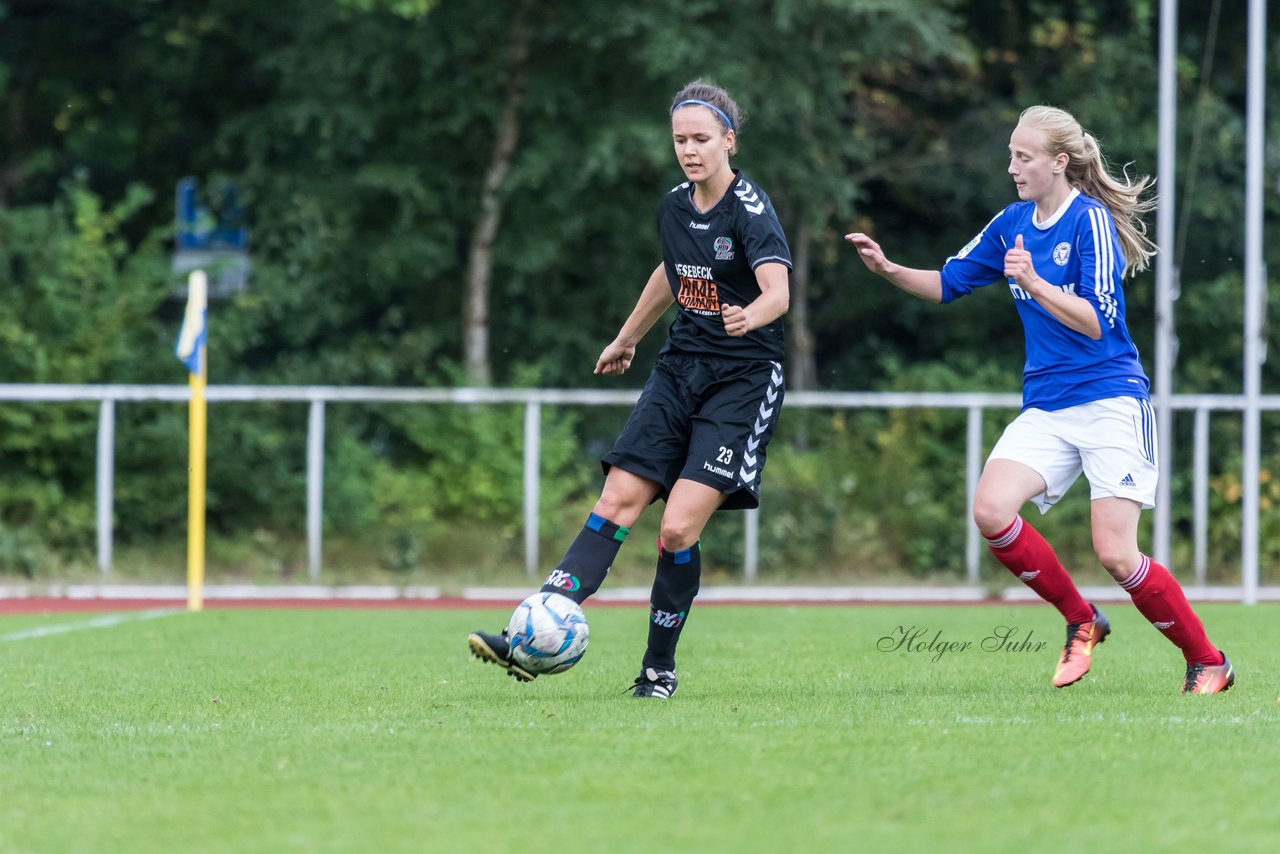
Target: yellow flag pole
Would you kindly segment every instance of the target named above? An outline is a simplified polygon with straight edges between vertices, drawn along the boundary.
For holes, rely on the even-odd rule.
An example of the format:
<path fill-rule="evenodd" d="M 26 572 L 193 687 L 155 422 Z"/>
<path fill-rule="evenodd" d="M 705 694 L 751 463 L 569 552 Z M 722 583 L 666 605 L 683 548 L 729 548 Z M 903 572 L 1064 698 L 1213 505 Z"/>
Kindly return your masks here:
<path fill-rule="evenodd" d="M 195 270 L 189 275 L 186 314 L 176 353 L 190 366 L 189 356 L 195 355 L 195 370 L 189 370 L 190 397 L 189 402 L 189 469 L 187 573 L 188 577 L 188 611 L 201 611 L 203 607 L 203 588 L 205 563 L 206 471 L 207 443 L 207 412 L 205 392 L 207 373 L 206 333 L 207 277 L 203 270 Z"/>
<path fill-rule="evenodd" d="M 206 440 L 205 357 L 205 346 L 200 346 L 199 351 L 200 372 L 190 374 L 189 435 L 189 502 L 188 525 L 188 611 L 201 611 L 203 606 L 203 590 L 205 551 Z"/>

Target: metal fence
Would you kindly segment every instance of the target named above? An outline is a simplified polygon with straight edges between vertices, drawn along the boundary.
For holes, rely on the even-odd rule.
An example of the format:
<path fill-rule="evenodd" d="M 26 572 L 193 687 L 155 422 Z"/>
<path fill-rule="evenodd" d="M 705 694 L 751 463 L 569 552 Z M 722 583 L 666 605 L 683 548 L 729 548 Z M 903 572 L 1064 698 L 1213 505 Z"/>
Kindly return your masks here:
<path fill-rule="evenodd" d="M 206 397 L 209 402 L 296 402 L 309 404 L 306 464 L 308 571 L 317 580 L 322 566 L 323 526 L 325 408 L 328 403 L 467 404 L 515 404 L 524 406 L 523 491 L 523 527 L 526 570 L 533 575 L 539 566 L 538 540 L 541 409 L 546 405 L 630 407 L 639 392 L 557 389 L 409 388 L 311 386 L 207 386 Z M 99 402 L 96 492 L 98 567 L 104 576 L 110 573 L 112 561 L 115 412 L 116 403 L 148 401 L 188 402 L 191 390 L 186 385 L 92 385 L 0 384 L 0 402 Z M 787 396 L 786 408 L 843 410 L 931 408 L 964 410 L 967 414 L 965 461 L 967 499 L 970 506 L 985 457 L 982 438 L 985 411 L 992 409 L 1015 410 L 1021 406 L 1020 395 L 999 393 L 793 392 Z M 1205 584 L 1207 556 L 1210 415 L 1219 412 L 1244 412 L 1247 400 L 1239 395 L 1171 395 L 1171 409 L 1194 412 L 1192 460 L 1192 527 L 1194 580 L 1199 587 Z M 758 511 L 745 512 L 743 576 L 750 584 L 757 579 L 759 559 Z M 982 539 L 971 520 L 966 525 L 965 567 L 968 583 L 977 585 Z M 1242 566 L 1241 599 L 1257 602 L 1257 567 Z M 1260 411 L 1280 410 L 1280 395 L 1265 395 L 1258 399 Z M 1163 505 L 1153 511 L 1166 522 L 1173 509 Z"/>

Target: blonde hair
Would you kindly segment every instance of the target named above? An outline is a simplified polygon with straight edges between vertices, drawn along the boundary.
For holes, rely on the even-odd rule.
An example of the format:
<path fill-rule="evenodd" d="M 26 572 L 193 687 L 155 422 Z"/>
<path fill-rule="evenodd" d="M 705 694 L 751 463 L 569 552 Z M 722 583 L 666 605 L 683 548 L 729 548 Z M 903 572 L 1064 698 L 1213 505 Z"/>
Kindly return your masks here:
<path fill-rule="evenodd" d="M 1150 176 L 1140 176 L 1136 181 L 1130 179 L 1126 171 L 1122 171 L 1123 180 L 1113 177 L 1096 139 L 1084 130 L 1074 116 L 1058 107 L 1033 106 L 1023 111 L 1018 123 L 1043 131 L 1045 138 L 1045 147 L 1051 158 L 1063 153 L 1069 157 L 1065 175 L 1071 185 L 1102 203 L 1110 212 L 1115 223 L 1126 264 L 1122 275 L 1132 275 L 1147 269 L 1149 260 L 1157 253 L 1157 246 L 1147 235 L 1147 225 L 1142 216 L 1156 207 L 1155 198 L 1142 199 L 1143 194 L 1155 183 Z"/>

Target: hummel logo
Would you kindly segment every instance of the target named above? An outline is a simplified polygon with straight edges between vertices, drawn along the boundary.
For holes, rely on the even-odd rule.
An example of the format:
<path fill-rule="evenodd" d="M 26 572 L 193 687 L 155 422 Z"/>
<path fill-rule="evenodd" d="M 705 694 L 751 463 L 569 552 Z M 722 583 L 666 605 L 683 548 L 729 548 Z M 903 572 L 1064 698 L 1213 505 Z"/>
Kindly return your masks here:
<path fill-rule="evenodd" d="M 1040 574 L 1040 570 L 1032 571 L 1023 572 L 1018 575 L 1019 580 L 1026 582 L 1033 580 Z"/>
<path fill-rule="evenodd" d="M 761 214 L 764 210 L 764 203 L 760 200 L 758 195 L 749 183 L 745 181 L 741 181 L 739 186 L 734 189 L 735 194 L 743 201 L 743 206 L 751 213 L 755 215 Z"/>
<path fill-rule="evenodd" d="M 1120 482 L 1120 486 L 1136 486 L 1135 482 L 1130 474 L 1126 474 L 1124 478 Z"/>
<path fill-rule="evenodd" d="M 1151 624 L 1159 630 L 1164 631 L 1172 627 L 1176 623 L 1173 621 L 1156 621 Z"/>

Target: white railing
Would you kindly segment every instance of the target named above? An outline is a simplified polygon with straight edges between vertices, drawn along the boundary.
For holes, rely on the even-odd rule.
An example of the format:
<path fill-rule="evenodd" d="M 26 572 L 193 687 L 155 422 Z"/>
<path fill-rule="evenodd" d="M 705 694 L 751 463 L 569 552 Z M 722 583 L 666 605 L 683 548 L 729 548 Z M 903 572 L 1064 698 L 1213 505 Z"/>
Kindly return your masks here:
<path fill-rule="evenodd" d="M 543 405 L 632 406 L 639 391 L 545 389 L 413 388 L 307 386 L 210 386 L 205 390 L 208 402 L 297 402 L 309 404 L 307 452 L 307 511 L 308 568 L 311 579 L 318 579 L 322 561 L 325 406 L 329 403 L 480 404 L 520 404 L 524 406 L 523 521 L 526 571 L 531 575 L 537 572 L 541 409 Z M 190 396 L 188 385 L 92 385 L 0 384 L 0 402 L 99 402 L 96 497 L 98 568 L 109 575 L 112 561 L 115 406 L 116 402 L 161 401 L 186 402 Z M 1008 393 L 790 392 L 786 400 L 786 408 L 833 409 L 964 409 L 967 413 L 965 462 L 967 505 L 971 505 L 984 458 L 982 434 L 984 412 L 988 409 L 1018 410 L 1021 396 Z M 1196 586 L 1204 586 L 1207 566 L 1209 467 L 1209 415 L 1214 412 L 1243 412 L 1247 404 L 1241 395 L 1172 395 L 1172 409 L 1194 412 L 1192 468 L 1193 569 Z M 758 511 L 747 511 L 744 529 L 744 579 L 754 583 L 758 572 Z M 971 521 L 966 526 L 965 566 L 968 583 L 977 585 L 982 539 Z M 1242 599 L 1256 601 L 1256 568 L 1242 567 Z M 1258 400 L 1261 411 L 1280 411 L 1280 395 L 1264 395 Z M 1167 522 L 1171 507 L 1156 507 L 1155 513 Z"/>

